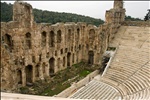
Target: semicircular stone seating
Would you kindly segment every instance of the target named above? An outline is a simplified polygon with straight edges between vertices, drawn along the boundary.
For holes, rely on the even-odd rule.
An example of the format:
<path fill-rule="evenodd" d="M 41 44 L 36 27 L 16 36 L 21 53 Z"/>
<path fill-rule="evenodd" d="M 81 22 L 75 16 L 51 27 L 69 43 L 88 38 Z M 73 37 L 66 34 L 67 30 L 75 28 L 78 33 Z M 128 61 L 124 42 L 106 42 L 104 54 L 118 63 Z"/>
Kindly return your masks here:
<path fill-rule="evenodd" d="M 118 45 L 118 48 L 116 53 L 109 67 L 104 75 L 98 80 L 93 80 L 84 87 L 79 90 L 71 96 L 69 97 L 71 98 L 90 99 L 111 100 L 116 100 L 120 99 L 127 100 L 150 100 L 150 35 L 149 28 L 147 27 L 139 27 L 127 26 L 129 27 L 122 26 L 119 31 L 116 35 L 116 37 L 112 42 L 113 44 Z"/>
<path fill-rule="evenodd" d="M 119 89 L 122 96 L 122 99 L 129 100 L 150 100 L 150 33 L 148 30 L 150 29 L 147 27 L 127 27 L 126 31 L 124 33 L 120 32 L 117 33 L 121 36 L 119 37 L 112 42 L 116 43 L 114 42 L 119 42 L 118 50 L 113 60 L 104 76 L 101 79 L 101 81 L 105 82 L 111 85 L 115 82 L 114 87 Z M 110 80 L 114 82 L 109 82 L 106 80 Z"/>

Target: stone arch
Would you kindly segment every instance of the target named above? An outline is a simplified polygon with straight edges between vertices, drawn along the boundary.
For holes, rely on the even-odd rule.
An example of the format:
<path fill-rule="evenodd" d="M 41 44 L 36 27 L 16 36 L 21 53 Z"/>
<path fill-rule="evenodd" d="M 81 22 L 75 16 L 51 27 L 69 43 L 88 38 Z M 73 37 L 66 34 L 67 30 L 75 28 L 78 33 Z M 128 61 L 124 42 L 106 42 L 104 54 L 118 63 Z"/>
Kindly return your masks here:
<path fill-rule="evenodd" d="M 76 47 L 75 45 L 74 50 L 76 53 Z"/>
<path fill-rule="evenodd" d="M 35 63 L 36 61 L 35 56 L 32 56 L 32 62 Z"/>
<path fill-rule="evenodd" d="M 26 75 L 26 83 L 32 83 L 33 82 L 32 78 L 33 80 L 33 66 L 31 65 L 29 65 L 25 67 Z"/>
<path fill-rule="evenodd" d="M 68 29 L 68 41 L 72 40 L 71 39 L 71 29 Z"/>
<path fill-rule="evenodd" d="M 61 61 L 59 57 L 57 61 L 58 61 L 58 70 L 61 66 Z"/>
<path fill-rule="evenodd" d="M 12 52 L 13 46 L 13 41 L 11 35 L 7 34 L 5 34 L 2 38 L 2 42 L 4 42 L 5 46 L 5 48 L 9 50 L 11 52 Z"/>
<path fill-rule="evenodd" d="M 44 30 L 41 35 L 41 43 L 42 47 L 45 47 L 46 45 L 46 32 Z"/>
<path fill-rule="evenodd" d="M 74 63 L 74 54 L 73 52 L 72 59 L 72 63 Z"/>
<path fill-rule="evenodd" d="M 46 73 L 46 66 L 45 61 L 42 65 L 43 75 L 47 74 Z"/>
<path fill-rule="evenodd" d="M 94 29 L 90 29 L 89 34 L 89 41 L 92 42 L 95 40 L 95 30 Z"/>
<path fill-rule="evenodd" d="M 65 48 L 65 53 L 69 52 L 68 51 L 68 48 Z"/>
<path fill-rule="evenodd" d="M 80 29 L 78 27 L 77 32 L 77 37 L 79 40 L 80 36 Z"/>
<path fill-rule="evenodd" d="M 86 49 L 88 50 L 89 49 L 89 45 L 87 43 L 86 45 Z"/>
<path fill-rule="evenodd" d="M 66 63 L 65 57 L 63 57 L 63 67 L 65 67 Z"/>
<path fill-rule="evenodd" d="M 81 50 L 81 45 L 79 45 L 79 50 Z"/>
<path fill-rule="evenodd" d="M 57 49 L 55 52 L 55 56 L 57 56 Z"/>
<path fill-rule="evenodd" d="M 50 47 L 54 47 L 54 39 L 55 41 L 54 36 L 55 36 L 54 31 L 50 31 L 49 40 L 49 45 Z"/>
<path fill-rule="evenodd" d="M 80 62 L 79 61 L 79 51 L 77 51 L 76 54 L 76 63 Z"/>
<path fill-rule="evenodd" d="M 63 49 L 61 49 L 60 52 L 60 54 L 63 54 Z"/>
<path fill-rule="evenodd" d="M 62 33 L 61 30 L 58 30 L 57 33 L 57 43 L 61 43 L 62 39 L 62 35 L 61 37 Z"/>
<path fill-rule="evenodd" d="M 71 46 L 71 50 L 73 53 L 73 46 Z"/>
<path fill-rule="evenodd" d="M 71 54 L 72 53 L 68 52 L 67 57 L 67 66 L 70 67 L 71 65 Z"/>
<path fill-rule="evenodd" d="M 25 34 L 26 44 L 25 48 L 26 46 L 26 49 L 31 49 L 32 44 L 31 43 L 31 32 L 30 34 L 29 32 Z"/>
<path fill-rule="evenodd" d="M 49 66 L 49 71 L 50 75 L 53 75 L 54 73 L 55 61 L 56 60 L 52 57 L 53 58 L 50 58 L 49 62 L 50 68 Z"/>
<path fill-rule="evenodd" d="M 30 16 L 31 11 L 30 13 L 30 7 L 29 6 L 25 6 L 25 13 L 26 11 L 28 15 L 29 14 L 28 16 Z M 28 18 L 29 18 L 30 17 L 28 17 Z"/>
<path fill-rule="evenodd" d="M 96 44 L 94 49 L 97 50 L 97 47 Z"/>
<path fill-rule="evenodd" d="M 18 84 L 22 84 L 22 74 L 21 70 L 18 70 L 17 73 L 17 82 Z"/>
<path fill-rule="evenodd" d="M 93 63 L 94 65 L 94 52 L 93 51 L 89 51 L 88 56 L 89 54 L 88 63 L 92 65 Z"/>
<path fill-rule="evenodd" d="M 49 58 L 50 53 L 48 51 L 46 54 L 46 58 Z"/>
<path fill-rule="evenodd" d="M 39 61 L 43 60 L 42 59 L 42 54 L 40 54 L 39 57 Z"/>
<path fill-rule="evenodd" d="M 39 65 L 38 63 L 35 67 L 35 77 L 39 77 Z"/>

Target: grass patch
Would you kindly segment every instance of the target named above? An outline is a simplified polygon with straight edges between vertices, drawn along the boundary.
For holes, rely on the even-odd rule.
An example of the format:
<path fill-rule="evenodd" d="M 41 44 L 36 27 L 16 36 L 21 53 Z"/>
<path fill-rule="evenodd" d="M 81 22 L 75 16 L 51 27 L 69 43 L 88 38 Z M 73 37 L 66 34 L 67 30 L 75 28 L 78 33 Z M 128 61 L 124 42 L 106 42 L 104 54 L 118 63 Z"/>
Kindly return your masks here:
<path fill-rule="evenodd" d="M 71 84 L 67 84 L 61 85 L 63 84 L 58 83 L 55 88 L 51 88 L 53 89 L 49 88 L 45 89 L 41 95 L 48 96 L 52 96 L 57 94 L 61 92 L 65 89 L 71 86 L 69 85 Z"/>
<path fill-rule="evenodd" d="M 84 65 L 84 62 L 82 62 L 72 65 L 73 67 L 78 68 L 82 66 L 83 63 Z"/>
<path fill-rule="evenodd" d="M 29 91 L 28 87 L 22 87 L 21 86 L 20 91 L 22 91 L 23 94 L 27 94 Z"/>
<path fill-rule="evenodd" d="M 83 70 L 79 75 L 81 76 L 79 77 L 86 77 L 90 72 L 91 74 L 91 72 L 87 70 Z"/>

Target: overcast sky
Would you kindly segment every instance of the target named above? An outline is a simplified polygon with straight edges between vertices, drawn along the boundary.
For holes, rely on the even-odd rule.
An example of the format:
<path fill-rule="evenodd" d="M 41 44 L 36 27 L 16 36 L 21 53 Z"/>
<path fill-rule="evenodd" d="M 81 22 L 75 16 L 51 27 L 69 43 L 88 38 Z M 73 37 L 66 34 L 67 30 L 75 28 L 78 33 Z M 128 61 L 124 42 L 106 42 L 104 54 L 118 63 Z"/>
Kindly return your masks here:
<path fill-rule="evenodd" d="M 35 8 L 45 10 L 51 11 L 62 12 L 74 13 L 78 14 L 92 17 L 96 18 L 100 18 L 104 20 L 105 18 L 105 11 L 111 9 L 113 6 L 113 1 L 26 1 L 27 2 L 31 4 L 33 8 Z M 147 9 L 150 9 L 150 2 L 148 1 L 125 1 L 124 6 L 124 7 L 126 10 L 126 15 L 131 15 L 129 16 L 137 17 L 143 19 L 147 12 Z M 12 3 L 13 5 L 14 1 L 4 1 L 10 3 Z M 23 1 L 25 2 L 25 0 Z M 3 0 L 2 2 L 4 2 Z"/>

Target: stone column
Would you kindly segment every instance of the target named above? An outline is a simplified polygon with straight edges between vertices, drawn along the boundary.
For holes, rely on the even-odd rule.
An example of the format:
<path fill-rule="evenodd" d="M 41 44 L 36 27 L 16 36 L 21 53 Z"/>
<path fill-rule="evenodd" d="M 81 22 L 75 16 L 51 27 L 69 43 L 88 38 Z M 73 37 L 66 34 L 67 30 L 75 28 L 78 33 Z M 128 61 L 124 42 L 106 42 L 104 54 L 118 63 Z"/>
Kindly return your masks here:
<path fill-rule="evenodd" d="M 72 52 L 70 55 L 70 68 L 72 65 Z"/>
<path fill-rule="evenodd" d="M 82 49 L 79 50 L 78 59 L 79 62 L 81 62 L 81 59 L 82 59 L 81 57 L 83 57 L 81 56 Z M 82 47 L 81 47 L 82 48 Z"/>
<path fill-rule="evenodd" d="M 54 66 L 54 73 L 56 73 L 58 68 L 57 67 L 57 59 L 55 57 Z"/>
<path fill-rule="evenodd" d="M 40 63 L 39 70 L 39 77 L 42 81 L 44 78 L 43 77 L 43 73 L 42 66 Z"/>
<path fill-rule="evenodd" d="M 63 58 L 64 57 L 60 58 L 60 70 L 64 69 L 63 68 Z"/>
<path fill-rule="evenodd" d="M 45 68 L 45 74 L 48 78 L 49 74 L 49 68 L 48 63 L 46 63 Z"/>
<path fill-rule="evenodd" d="M 74 64 L 76 64 L 76 52 L 74 52 Z"/>
<path fill-rule="evenodd" d="M 35 66 L 33 66 L 33 70 L 31 71 L 33 71 L 32 76 L 32 81 L 35 82 Z"/>
<path fill-rule="evenodd" d="M 25 68 L 23 68 L 22 71 L 22 86 L 26 86 L 26 75 Z"/>
<path fill-rule="evenodd" d="M 64 66 L 66 69 L 67 65 L 67 56 L 65 54 L 65 66 Z"/>

